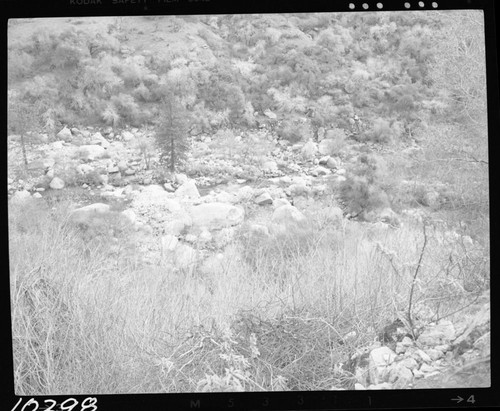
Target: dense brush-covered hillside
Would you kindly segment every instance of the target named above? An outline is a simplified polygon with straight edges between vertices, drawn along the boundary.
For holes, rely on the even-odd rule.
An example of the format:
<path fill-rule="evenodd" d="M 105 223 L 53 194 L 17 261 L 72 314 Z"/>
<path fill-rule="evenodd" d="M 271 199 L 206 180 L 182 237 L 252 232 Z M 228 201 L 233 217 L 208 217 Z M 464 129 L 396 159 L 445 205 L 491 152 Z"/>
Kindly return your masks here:
<path fill-rule="evenodd" d="M 80 19 L 15 20 L 9 28 L 9 79 L 10 99 L 13 104 L 36 103 L 42 126 L 53 125 L 58 122 L 75 125 L 141 125 L 155 122 L 162 97 L 172 87 L 192 115 L 193 133 L 223 126 L 254 127 L 261 113 L 272 110 L 282 122 L 280 131 L 285 138 L 306 139 L 313 136 L 319 126 L 349 128 L 349 119 L 356 113 L 364 123 L 367 138 L 384 141 L 406 137 L 436 114 L 445 117 L 462 113 L 464 101 L 460 93 L 476 93 L 484 78 L 474 79 L 463 91 L 462 74 L 454 64 L 461 56 L 452 50 L 454 39 L 446 36 L 456 30 L 473 25 L 475 16 L 430 14 L 425 12 L 401 13 L 394 13 L 194 16 L 138 17 Z M 472 30 L 463 47 L 472 48 L 475 34 Z M 298 126 L 301 136 L 295 136 Z"/>

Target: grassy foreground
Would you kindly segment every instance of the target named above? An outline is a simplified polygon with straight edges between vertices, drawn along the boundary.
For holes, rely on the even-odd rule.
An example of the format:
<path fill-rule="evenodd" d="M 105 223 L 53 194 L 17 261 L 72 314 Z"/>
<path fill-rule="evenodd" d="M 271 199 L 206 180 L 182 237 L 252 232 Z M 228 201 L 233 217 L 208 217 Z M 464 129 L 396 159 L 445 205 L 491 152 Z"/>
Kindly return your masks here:
<path fill-rule="evenodd" d="M 15 387 L 17 395 L 212 391 L 327 390 L 333 386 L 350 388 L 354 377 L 338 368 L 356 348 L 374 340 L 383 327 L 408 310 L 411 293 L 412 302 L 411 313 L 415 327 L 445 316 L 450 319 L 477 294 L 489 287 L 489 249 L 465 242 L 462 236 L 444 236 L 444 229 L 428 223 L 425 232 L 425 250 L 423 225 L 405 221 L 400 229 L 348 221 L 339 224 L 329 220 L 326 214 L 311 211 L 311 229 L 288 236 L 265 238 L 253 236 L 243 226 L 235 241 L 220 254 L 186 270 L 174 273 L 166 261 L 155 265 L 142 261 L 131 230 L 114 230 L 115 241 L 108 231 L 98 234 L 83 233 L 68 223 L 68 205 L 63 201 L 51 208 L 42 200 L 34 200 L 21 205 L 9 204 L 9 234 Z"/>

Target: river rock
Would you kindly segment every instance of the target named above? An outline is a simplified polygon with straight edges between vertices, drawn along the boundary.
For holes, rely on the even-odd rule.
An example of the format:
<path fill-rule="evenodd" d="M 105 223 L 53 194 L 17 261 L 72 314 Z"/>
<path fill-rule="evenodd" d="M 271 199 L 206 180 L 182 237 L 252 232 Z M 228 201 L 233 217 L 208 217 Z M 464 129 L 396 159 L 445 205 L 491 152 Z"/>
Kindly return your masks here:
<path fill-rule="evenodd" d="M 340 162 L 336 159 L 332 157 L 329 157 L 325 164 L 327 168 L 331 169 L 335 169 L 339 167 L 340 166 Z"/>
<path fill-rule="evenodd" d="M 254 199 L 254 202 L 259 205 L 263 206 L 264 205 L 268 205 L 273 203 L 273 200 L 269 192 L 265 191 Z"/>
<path fill-rule="evenodd" d="M 54 150 L 59 150 L 63 148 L 64 144 L 64 142 L 62 141 L 56 141 L 52 143 L 51 142 L 50 147 Z"/>
<path fill-rule="evenodd" d="M 185 174 L 181 173 L 176 173 L 174 177 L 174 181 L 178 184 L 181 185 L 189 181 L 189 179 Z"/>
<path fill-rule="evenodd" d="M 10 202 L 14 204 L 20 204 L 24 202 L 31 197 L 31 194 L 26 190 L 19 190 L 21 191 L 16 191 L 12 197 L 11 196 Z"/>
<path fill-rule="evenodd" d="M 285 234 L 290 233 L 307 228 L 308 223 L 306 217 L 295 207 L 291 205 L 284 205 L 274 210 L 269 227 L 270 232 L 275 235 Z"/>
<path fill-rule="evenodd" d="M 101 133 L 98 132 L 93 135 L 91 140 L 91 144 L 95 145 L 99 145 L 103 147 L 103 148 L 107 148 L 110 147 L 110 144 L 108 140 L 107 141 L 105 137 L 103 137 Z"/>
<path fill-rule="evenodd" d="M 389 371 L 388 382 L 392 384 L 394 389 L 403 389 L 408 387 L 413 380 L 413 375 L 412 371 L 404 366 L 400 363 L 393 365 Z"/>
<path fill-rule="evenodd" d="M 384 346 L 383 347 L 377 348 L 371 351 L 369 357 L 369 372 L 370 380 L 372 384 L 377 384 L 383 382 L 387 373 L 387 367 L 393 363 L 397 355 L 389 348 Z"/>
<path fill-rule="evenodd" d="M 230 204 L 214 202 L 215 203 L 210 203 L 202 204 L 192 207 L 190 211 L 193 226 L 204 227 L 210 230 L 219 230 L 223 228 L 239 225 L 243 222 L 245 213 L 243 208 L 239 206 L 235 206 Z"/>
<path fill-rule="evenodd" d="M 64 128 L 57 133 L 56 137 L 61 140 L 68 142 L 71 141 L 73 136 L 72 135 L 71 131 L 65 126 Z"/>
<path fill-rule="evenodd" d="M 79 225 L 90 226 L 95 226 L 100 224 L 101 222 L 98 217 L 104 215 L 110 211 L 110 206 L 106 204 L 102 203 L 95 203 L 93 204 L 76 209 L 71 212 L 69 217 L 70 221 L 74 223 Z"/>
<path fill-rule="evenodd" d="M 189 180 L 185 182 L 180 186 L 179 186 L 175 192 L 176 197 L 180 198 L 189 199 L 199 199 L 200 195 L 195 182 L 194 180 Z"/>
<path fill-rule="evenodd" d="M 123 131 L 121 134 L 121 136 L 123 140 L 128 142 L 134 140 L 135 137 L 134 134 L 128 131 Z"/>
<path fill-rule="evenodd" d="M 278 167 L 276 162 L 274 161 L 267 161 L 262 164 L 261 168 L 263 172 L 274 172 L 278 171 Z"/>
<path fill-rule="evenodd" d="M 274 200 L 273 201 L 273 208 L 276 209 L 282 206 L 287 205 L 291 205 L 289 201 L 283 198 L 279 198 Z"/>
<path fill-rule="evenodd" d="M 447 344 L 455 339 L 455 329 L 453 323 L 447 320 L 443 320 L 438 324 L 430 327 L 425 330 L 418 338 L 418 342 L 423 345 L 430 346 L 434 346 L 438 345 Z"/>
<path fill-rule="evenodd" d="M 131 223 L 135 223 L 137 218 L 135 212 L 131 209 L 127 209 L 123 211 L 122 210 L 122 214 L 126 217 L 127 217 L 130 222 Z"/>
<path fill-rule="evenodd" d="M 51 189 L 58 190 L 62 189 L 65 185 L 64 181 L 60 178 L 58 177 L 54 177 L 51 181 L 49 185 Z"/>

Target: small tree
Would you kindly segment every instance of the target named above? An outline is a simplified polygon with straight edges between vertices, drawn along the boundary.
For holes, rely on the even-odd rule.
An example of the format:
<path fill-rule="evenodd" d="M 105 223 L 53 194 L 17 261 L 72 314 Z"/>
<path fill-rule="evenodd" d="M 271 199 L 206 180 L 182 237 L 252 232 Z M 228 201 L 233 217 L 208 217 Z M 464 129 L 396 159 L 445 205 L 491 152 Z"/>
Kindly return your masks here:
<path fill-rule="evenodd" d="M 189 115 L 186 109 L 179 103 L 181 102 L 170 92 L 168 96 L 162 99 L 162 110 L 160 120 L 156 134 L 156 140 L 160 153 L 160 163 L 167 166 L 171 172 L 174 172 L 176 167 L 184 162 L 189 148 L 188 130 L 189 128 Z"/>
<path fill-rule="evenodd" d="M 361 155 L 355 165 L 351 168 L 347 179 L 340 184 L 341 195 L 349 210 L 357 216 L 362 213 L 390 206 L 389 198 L 385 191 L 383 186 L 388 174 L 387 168 L 384 161 L 381 157 L 374 155 Z"/>
<path fill-rule="evenodd" d="M 31 136 L 27 133 L 38 131 L 41 125 L 40 110 L 39 104 L 34 103 L 34 104 L 21 100 L 13 101 L 9 100 L 8 113 L 8 130 L 12 133 L 17 133 L 20 135 L 20 139 L 24 165 L 27 166 L 28 162 L 26 149 L 26 145 L 29 141 Z"/>
<path fill-rule="evenodd" d="M 144 138 L 140 138 L 137 142 L 137 148 L 140 152 L 142 157 L 143 157 L 145 163 L 146 169 L 150 170 L 151 160 L 151 159 L 154 154 L 154 148 L 148 139 Z"/>

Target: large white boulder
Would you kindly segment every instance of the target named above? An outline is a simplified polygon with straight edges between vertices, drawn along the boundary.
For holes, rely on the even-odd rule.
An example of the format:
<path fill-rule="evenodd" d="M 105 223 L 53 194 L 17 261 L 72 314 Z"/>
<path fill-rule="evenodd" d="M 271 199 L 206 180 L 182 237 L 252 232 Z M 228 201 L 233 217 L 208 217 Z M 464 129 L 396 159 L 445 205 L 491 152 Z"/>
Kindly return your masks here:
<path fill-rule="evenodd" d="M 123 140 L 128 142 L 134 140 L 135 138 L 134 134 L 128 131 L 123 131 L 121 134 Z"/>
<path fill-rule="evenodd" d="M 269 227 L 271 234 L 281 234 L 292 233 L 297 230 L 305 229 L 308 223 L 307 218 L 295 207 L 291 205 L 282 205 L 274 210 Z"/>
<path fill-rule="evenodd" d="M 193 226 L 204 227 L 210 230 L 216 230 L 241 224 L 243 222 L 245 213 L 243 207 L 235 206 L 230 204 L 214 202 L 215 203 L 210 203 L 202 204 L 192 207 L 190 211 Z"/>
<path fill-rule="evenodd" d="M 107 141 L 105 137 L 103 137 L 101 133 L 97 132 L 92 137 L 91 144 L 95 145 L 99 145 L 103 147 L 103 148 L 107 148 L 110 147 L 110 144 L 108 140 Z"/>
<path fill-rule="evenodd" d="M 89 205 L 78 208 L 72 211 L 71 214 L 73 216 L 80 214 L 87 213 L 95 213 L 102 214 L 106 213 L 110 211 L 110 205 L 102 203 L 95 203 Z"/>
<path fill-rule="evenodd" d="M 58 190 L 64 188 L 65 184 L 63 180 L 58 177 L 54 177 L 51 181 L 49 185 L 51 189 Z"/>
<path fill-rule="evenodd" d="M 263 206 L 264 205 L 268 205 L 273 203 L 273 199 L 271 195 L 270 195 L 268 191 L 265 191 L 262 193 L 254 199 L 254 202 L 259 205 Z"/>
<path fill-rule="evenodd" d="M 127 209 L 123 211 L 122 210 L 122 214 L 126 217 L 127 217 L 130 222 L 131 223 L 135 223 L 137 218 L 135 213 L 133 209 Z"/>
<path fill-rule="evenodd" d="M 369 372 L 370 380 L 372 384 L 377 384 L 383 382 L 387 376 L 388 372 L 388 368 L 394 361 L 397 355 L 389 348 L 384 346 L 375 349 L 370 352 L 369 359 Z"/>
<path fill-rule="evenodd" d="M 180 186 L 178 188 L 175 192 L 176 197 L 187 199 L 199 199 L 200 195 L 196 186 L 196 184 L 194 180 L 188 180 Z"/>
<path fill-rule="evenodd" d="M 452 322 L 447 320 L 442 320 L 441 322 L 424 330 L 418 338 L 418 342 L 423 345 L 432 346 L 451 343 L 450 342 L 456 338 L 456 332 L 454 326 Z"/>
<path fill-rule="evenodd" d="M 178 213 L 184 210 L 181 204 L 178 199 L 172 198 L 166 198 L 162 203 L 165 208 L 171 213 Z"/>
<path fill-rule="evenodd" d="M 175 173 L 174 179 L 176 183 L 181 185 L 189 181 L 189 179 L 186 175 L 181 173 L 177 173 L 176 175 Z"/>
<path fill-rule="evenodd" d="M 291 205 L 289 201 L 286 199 L 283 198 L 273 199 L 273 205 L 274 209 L 276 209 L 284 205 Z"/>
<path fill-rule="evenodd" d="M 271 119 L 277 119 L 277 115 L 275 113 L 268 109 L 266 109 L 263 114 L 267 117 Z"/>
<path fill-rule="evenodd" d="M 298 224 L 302 223 L 306 221 L 306 217 L 295 207 L 291 205 L 283 205 L 274 210 L 272 217 L 272 221 L 273 223 L 286 225 L 291 223 L 294 224 Z"/>
<path fill-rule="evenodd" d="M 339 167 L 340 165 L 339 161 L 335 158 L 333 157 L 329 157 L 325 164 L 327 168 L 331 169 L 335 169 Z"/>
<path fill-rule="evenodd" d="M 271 160 L 268 160 L 263 163 L 261 167 L 261 170 L 265 172 L 274 172 L 278 171 L 278 166 L 276 162 Z"/>
<path fill-rule="evenodd" d="M 20 191 L 16 191 L 12 197 L 11 196 L 10 202 L 13 204 L 20 204 L 24 202 L 31 197 L 31 194 L 26 190 L 22 190 Z"/>
<path fill-rule="evenodd" d="M 55 150 L 59 150 L 63 148 L 64 144 L 64 142 L 62 141 L 56 141 L 52 143 L 51 142 L 50 147 Z"/>
<path fill-rule="evenodd" d="M 72 137 L 73 137 L 71 131 L 65 126 L 62 130 L 57 133 L 56 137 L 61 140 L 66 141 L 71 141 Z"/>
<path fill-rule="evenodd" d="M 106 204 L 102 203 L 95 203 L 90 205 L 75 209 L 70 214 L 70 221 L 74 223 L 89 226 L 96 224 L 95 217 L 102 216 L 110 211 L 110 206 Z"/>
<path fill-rule="evenodd" d="M 388 378 L 388 382 L 392 384 L 394 389 L 403 389 L 408 388 L 410 383 L 412 382 L 414 377 L 412 371 L 400 363 L 393 364 L 390 368 Z"/>

